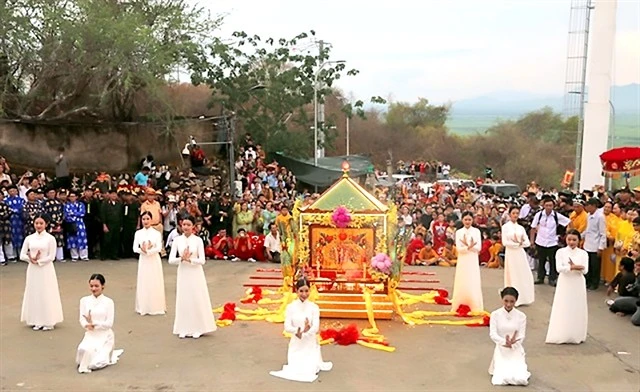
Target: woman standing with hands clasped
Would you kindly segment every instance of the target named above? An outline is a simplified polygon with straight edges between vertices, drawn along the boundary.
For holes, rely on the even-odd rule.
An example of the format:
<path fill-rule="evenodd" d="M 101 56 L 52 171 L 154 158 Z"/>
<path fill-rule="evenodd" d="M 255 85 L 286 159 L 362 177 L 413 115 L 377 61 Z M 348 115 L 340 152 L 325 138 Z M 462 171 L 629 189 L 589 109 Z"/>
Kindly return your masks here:
<path fill-rule="evenodd" d="M 145 211 L 140 216 L 143 227 L 135 233 L 133 245 L 133 251 L 139 254 L 139 256 L 135 306 L 135 311 L 142 315 L 164 315 L 166 310 L 165 292 L 163 270 L 160 256 L 160 252 L 162 248 L 162 235 L 151 226 L 152 216 L 149 211 Z"/>
<path fill-rule="evenodd" d="M 526 334 L 526 315 L 515 308 L 519 295 L 518 291 L 512 287 L 505 287 L 500 293 L 504 306 L 491 313 L 490 324 L 490 338 L 495 344 L 493 356 L 489 369 L 489 373 L 492 377 L 491 381 L 493 385 L 527 385 L 530 376 L 525 359 L 525 352 L 522 345 Z"/>
<path fill-rule="evenodd" d="M 287 306 L 286 310 L 284 327 L 285 331 L 293 335 L 290 341 L 287 354 L 288 364 L 283 366 L 282 370 L 269 372 L 273 376 L 293 381 L 306 382 L 312 382 L 317 379 L 319 371 L 328 371 L 332 369 L 333 363 L 323 361 L 317 335 L 320 326 L 319 307 L 314 303 L 308 300 L 310 287 L 308 281 L 302 277 L 295 285 L 297 292 L 298 298 Z"/>
<path fill-rule="evenodd" d="M 530 241 L 524 228 L 517 223 L 520 211 L 519 208 L 514 206 L 509 209 L 509 221 L 502 226 L 502 243 L 505 247 L 505 258 L 504 281 L 505 287 L 513 287 L 517 289 L 519 294 L 515 306 L 526 305 L 532 304 L 535 298 L 534 285 L 534 279 L 527 258 L 525 249 L 530 246 Z"/>
<path fill-rule="evenodd" d="M 473 214 L 466 210 L 462 215 L 463 227 L 455 232 L 455 239 L 458 256 L 452 299 L 452 311 L 456 311 L 460 305 L 468 305 L 471 311 L 483 311 L 483 299 L 478 255 L 481 249 L 481 233 L 477 228 L 472 227 L 473 219 Z"/>
<path fill-rule="evenodd" d="M 43 215 L 37 215 L 34 220 L 35 233 L 27 236 L 22 247 L 20 255 L 21 260 L 29 263 L 26 274 L 26 280 L 20 320 L 28 325 L 33 326 L 33 330 L 41 330 L 46 331 L 53 330 L 55 325 L 63 321 L 63 314 L 57 278 L 53 262 L 56 255 L 56 240 L 52 235 L 46 232 L 47 223 Z"/>
<path fill-rule="evenodd" d="M 202 267 L 205 263 L 204 245 L 202 239 L 192 232 L 196 221 L 192 216 L 185 216 L 182 220 L 182 234 L 173 241 L 169 258 L 169 264 L 178 264 L 176 291 L 176 305 L 173 332 L 181 338 L 190 337 L 197 339 L 203 334 L 217 330 L 213 314 L 205 275 Z"/>
<path fill-rule="evenodd" d="M 587 336 L 588 312 L 585 279 L 584 275 L 588 272 L 588 253 L 578 247 L 581 237 L 579 232 L 574 229 L 568 232 L 566 236 L 567 246 L 558 250 L 556 254 L 556 266 L 559 276 L 553 302 L 547 335 L 545 343 L 556 344 L 578 344 L 584 342 Z"/>
<path fill-rule="evenodd" d="M 77 348 L 76 361 L 79 373 L 89 373 L 93 370 L 97 370 L 116 363 L 124 350 L 114 350 L 115 336 L 112 329 L 115 316 L 115 309 L 113 300 L 103 294 L 105 279 L 102 274 L 91 274 L 89 281 L 89 285 L 92 295 L 83 297 L 80 302 L 80 314 L 79 321 L 85 332 L 83 339 Z"/>

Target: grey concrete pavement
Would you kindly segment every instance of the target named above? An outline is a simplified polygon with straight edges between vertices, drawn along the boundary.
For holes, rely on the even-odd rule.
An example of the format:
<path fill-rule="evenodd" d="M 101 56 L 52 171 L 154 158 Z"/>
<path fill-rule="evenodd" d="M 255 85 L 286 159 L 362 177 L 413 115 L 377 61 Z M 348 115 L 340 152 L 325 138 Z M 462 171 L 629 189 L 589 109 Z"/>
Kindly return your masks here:
<path fill-rule="evenodd" d="M 263 322 L 237 322 L 199 340 L 179 339 L 172 334 L 175 294 L 176 267 L 164 264 L 168 311 L 166 316 L 140 316 L 134 313 L 134 301 L 137 264 L 132 260 L 121 261 L 56 264 L 64 311 L 65 321 L 50 332 L 35 332 L 19 322 L 26 266 L 25 262 L 0 268 L 0 388 L 4 390 L 27 391 L 272 391 L 423 391 L 487 391 L 504 389 L 491 386 L 487 370 L 494 347 L 488 336 L 488 328 L 473 328 L 461 326 L 408 326 L 398 320 L 379 322 L 380 330 L 397 349 L 393 354 L 356 346 L 323 346 L 323 357 L 334 363 L 334 370 L 321 374 L 317 383 L 306 385 L 277 379 L 268 375 L 269 370 L 278 370 L 286 360 L 287 340 L 281 336 L 282 326 Z M 586 343 L 576 346 L 551 346 L 544 343 L 554 288 L 536 285 L 536 301 L 532 306 L 520 308 L 529 316 L 526 344 L 527 360 L 532 376 L 529 391 L 640 391 L 640 329 L 631 325 L 628 318 L 620 318 L 610 313 L 604 303 L 604 290 L 589 293 L 589 336 Z M 126 350 L 117 365 L 85 375 L 78 374 L 74 365 L 75 351 L 83 333 L 78 321 L 78 300 L 88 293 L 87 280 L 91 273 L 103 273 L 107 280 L 105 293 L 116 303 L 115 335 L 116 347 Z M 242 285 L 260 264 L 217 262 L 210 262 L 205 266 L 212 302 L 216 306 L 242 298 L 244 291 Z M 490 312 L 501 305 L 498 292 L 502 285 L 502 270 L 482 270 L 485 305 Z M 440 286 L 451 290 L 455 269 L 430 267 L 441 281 Z M 323 324 L 333 324 L 336 320 L 323 320 Z M 444 307 L 431 306 L 427 309 L 440 310 Z"/>

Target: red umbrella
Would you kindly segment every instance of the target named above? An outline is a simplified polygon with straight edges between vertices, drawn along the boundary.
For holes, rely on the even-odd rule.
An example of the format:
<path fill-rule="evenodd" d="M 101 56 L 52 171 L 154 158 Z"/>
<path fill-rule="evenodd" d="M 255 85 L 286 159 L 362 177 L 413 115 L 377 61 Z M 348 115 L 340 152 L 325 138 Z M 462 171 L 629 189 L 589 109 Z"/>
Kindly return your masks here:
<path fill-rule="evenodd" d="M 640 175 L 640 147 L 620 147 L 612 149 L 601 154 L 600 157 L 603 169 L 603 175 L 610 177 L 618 177 L 622 175 L 626 177 Z"/>

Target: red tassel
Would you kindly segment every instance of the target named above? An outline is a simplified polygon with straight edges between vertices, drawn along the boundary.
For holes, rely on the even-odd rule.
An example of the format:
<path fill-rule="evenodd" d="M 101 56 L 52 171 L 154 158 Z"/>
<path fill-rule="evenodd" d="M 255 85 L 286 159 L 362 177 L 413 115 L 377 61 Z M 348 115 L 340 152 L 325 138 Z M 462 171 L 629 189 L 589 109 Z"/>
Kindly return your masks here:
<path fill-rule="evenodd" d="M 251 303 L 256 303 L 263 298 L 261 288 L 258 286 L 253 286 L 250 293 L 249 298 L 242 300 L 241 299 L 241 303 L 246 303 L 244 304 Z"/>
<path fill-rule="evenodd" d="M 434 296 L 435 303 L 441 305 L 451 305 L 451 304 L 448 299 L 441 296 L 436 296 L 435 298 Z"/>
<path fill-rule="evenodd" d="M 236 317 L 235 310 L 235 303 L 226 303 L 223 307 L 223 311 L 219 319 L 222 320 L 228 320 L 235 321 Z"/>
<path fill-rule="evenodd" d="M 437 289 L 438 292 L 440 297 L 444 298 L 448 298 L 449 293 L 448 292 L 447 290 L 443 289 Z"/>
<path fill-rule="evenodd" d="M 330 328 L 320 331 L 320 336 L 322 340 L 334 339 L 335 343 L 339 345 L 347 345 L 356 344 L 358 340 L 362 340 L 369 341 L 365 338 L 361 338 L 359 329 L 355 324 L 351 324 L 338 330 Z"/>
<path fill-rule="evenodd" d="M 461 304 L 456 311 L 456 316 L 459 317 L 470 317 L 469 314 L 471 311 L 470 307 L 467 305 Z"/>
<path fill-rule="evenodd" d="M 358 339 L 360 338 L 360 332 L 355 324 L 351 324 L 339 330 L 339 334 L 336 339 L 336 343 L 339 345 L 347 345 L 356 344 Z"/>
<path fill-rule="evenodd" d="M 337 330 L 333 328 L 330 328 L 320 331 L 320 335 L 322 340 L 334 339 L 335 340 L 339 334 Z"/>

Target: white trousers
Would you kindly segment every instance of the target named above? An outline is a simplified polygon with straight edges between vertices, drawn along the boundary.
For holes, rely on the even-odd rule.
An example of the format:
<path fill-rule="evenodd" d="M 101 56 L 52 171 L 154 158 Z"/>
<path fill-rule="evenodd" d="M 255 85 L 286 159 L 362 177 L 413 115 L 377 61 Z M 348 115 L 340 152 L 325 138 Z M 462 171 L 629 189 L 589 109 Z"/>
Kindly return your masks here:
<path fill-rule="evenodd" d="M 16 259 L 17 256 L 13 247 L 12 243 L 4 244 L 0 242 L 0 262 L 5 262 L 8 260 L 12 259 Z"/>
<path fill-rule="evenodd" d="M 56 252 L 56 257 L 55 255 L 56 261 L 60 261 L 64 260 L 64 251 L 63 247 L 57 247 Z"/>
<path fill-rule="evenodd" d="M 87 248 L 78 250 L 77 248 L 72 248 L 70 249 L 71 259 L 73 260 L 77 260 L 79 259 L 84 260 L 88 260 L 88 250 Z"/>

